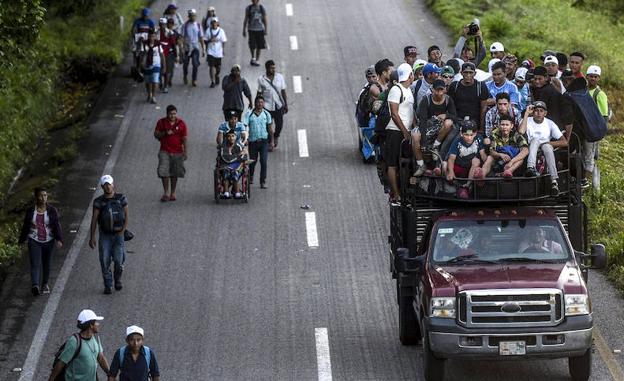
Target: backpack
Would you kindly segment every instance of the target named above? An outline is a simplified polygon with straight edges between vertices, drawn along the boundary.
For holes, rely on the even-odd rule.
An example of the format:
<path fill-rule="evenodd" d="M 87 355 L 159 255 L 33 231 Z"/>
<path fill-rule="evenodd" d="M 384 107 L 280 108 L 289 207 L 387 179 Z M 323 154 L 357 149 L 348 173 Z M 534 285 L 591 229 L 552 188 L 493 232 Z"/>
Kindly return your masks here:
<path fill-rule="evenodd" d="M 370 88 L 374 85 L 380 88 L 378 84 L 374 83 L 374 84 L 368 83 L 361 91 L 359 95 L 357 104 L 356 109 L 356 116 L 358 113 L 364 116 L 369 116 L 373 109 L 373 105 L 374 101 L 370 96 Z"/>
<path fill-rule="evenodd" d="M 569 97 L 575 106 L 575 119 L 574 128 L 578 128 L 578 134 L 588 142 L 595 142 L 601 140 L 607 134 L 607 122 L 600 112 L 596 103 L 589 94 L 587 89 L 583 88 L 575 91 L 568 91 L 563 95 Z"/>
<path fill-rule="evenodd" d="M 76 339 L 78 344 L 75 352 L 69 362 L 65 364 L 65 366 L 61 372 L 57 376 L 54 381 L 65 381 L 65 372 L 69 364 L 79 355 L 81 348 L 82 343 L 82 339 L 79 333 L 72 334 Z M 66 346 L 67 342 L 66 340 L 59 348 L 56 352 L 53 360 L 52 367 L 54 369 L 59 361 L 60 361 L 60 357 Z"/>
<path fill-rule="evenodd" d="M 397 84 L 392 84 L 387 90 L 383 92 L 379 95 L 378 100 L 382 102 L 381 106 L 378 111 L 374 130 L 375 134 L 384 134 L 385 130 L 391 119 L 391 114 L 389 102 L 387 100 L 388 95 L 393 87 L 398 86 Z M 403 94 L 401 89 L 401 95 L 399 104 L 403 103 L 404 99 Z"/>
<path fill-rule="evenodd" d="M 108 199 L 103 197 L 104 202 L 106 202 L 105 206 L 100 209 L 98 220 L 101 229 L 107 233 L 115 233 L 121 231 L 125 222 L 125 217 L 124 208 L 120 202 L 124 195 L 119 194 L 115 194 L 113 198 Z"/>
<path fill-rule="evenodd" d="M 150 371 L 151 355 L 151 351 L 149 347 L 144 345 L 145 358 L 147 365 L 148 373 L 148 375 Z M 119 370 L 123 369 L 123 365 L 125 354 L 125 353 L 127 346 L 122 346 L 119 350 Z"/>
<path fill-rule="evenodd" d="M 607 122 L 609 122 L 612 120 L 613 116 L 613 112 L 609 103 L 608 106 L 608 112 L 606 117 Z M 597 86 L 596 89 L 593 94 L 593 99 L 596 104 L 598 103 L 597 100 L 598 95 L 601 91 L 602 92 L 601 88 Z"/>

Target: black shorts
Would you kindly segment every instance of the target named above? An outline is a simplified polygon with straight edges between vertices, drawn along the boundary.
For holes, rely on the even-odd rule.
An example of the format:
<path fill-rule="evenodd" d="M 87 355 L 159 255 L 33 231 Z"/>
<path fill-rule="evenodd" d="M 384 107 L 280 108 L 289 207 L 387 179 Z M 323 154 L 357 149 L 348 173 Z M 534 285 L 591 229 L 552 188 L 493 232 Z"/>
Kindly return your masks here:
<path fill-rule="evenodd" d="M 250 49 L 266 49 L 266 43 L 265 38 L 264 31 L 249 31 L 249 36 L 248 40 Z"/>
<path fill-rule="evenodd" d="M 385 163 L 389 167 L 399 167 L 399 161 L 401 144 L 403 140 L 403 136 L 402 132 L 394 130 L 386 130 L 385 139 L 383 150 L 383 155 Z"/>
<path fill-rule="evenodd" d="M 210 68 L 211 67 L 215 67 L 220 68 L 221 66 L 221 64 L 222 58 L 218 58 L 210 55 L 207 55 L 207 62 Z"/>

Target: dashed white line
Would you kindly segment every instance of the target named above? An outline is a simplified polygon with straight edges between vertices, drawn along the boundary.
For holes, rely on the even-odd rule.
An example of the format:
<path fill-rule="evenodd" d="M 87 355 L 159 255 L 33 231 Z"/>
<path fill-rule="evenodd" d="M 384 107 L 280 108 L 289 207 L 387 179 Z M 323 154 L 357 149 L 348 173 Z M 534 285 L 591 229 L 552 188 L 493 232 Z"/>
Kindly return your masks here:
<path fill-rule="evenodd" d="M 328 332 L 327 328 L 315 328 L 316 352 L 317 357 L 318 379 L 320 381 L 332 381 L 331 363 L 329 345 Z"/>
<path fill-rule="evenodd" d="M 286 3 L 288 4 L 285 4 L 286 11 L 286 15 L 289 16 L 293 16 L 293 5 L 290 3 Z"/>
<path fill-rule="evenodd" d="M 293 36 L 295 35 L 289 37 L 290 41 L 290 46 L 291 50 L 298 50 L 298 43 L 297 36 Z"/>
<path fill-rule="evenodd" d="M 306 212 L 305 215 L 306 228 L 308 247 L 317 247 L 319 246 L 316 222 L 315 212 Z"/>
<path fill-rule="evenodd" d="M 309 157 L 306 129 L 300 129 L 297 131 L 299 150 L 299 156 L 303 158 L 305 158 Z"/>
<path fill-rule="evenodd" d="M 302 81 L 301 76 L 293 76 L 293 85 L 294 93 L 302 93 Z"/>

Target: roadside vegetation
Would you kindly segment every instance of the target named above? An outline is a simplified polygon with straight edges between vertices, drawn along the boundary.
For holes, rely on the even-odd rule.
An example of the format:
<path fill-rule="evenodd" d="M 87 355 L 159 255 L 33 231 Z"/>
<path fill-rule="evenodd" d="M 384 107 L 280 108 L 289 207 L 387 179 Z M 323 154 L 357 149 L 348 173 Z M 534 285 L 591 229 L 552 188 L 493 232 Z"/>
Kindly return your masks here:
<path fill-rule="evenodd" d="M 606 92 L 615 117 L 610 126 L 609 134 L 601 144 L 599 166 L 602 175 L 600 192 L 589 192 L 585 200 L 589 208 L 590 242 L 606 244 L 610 262 L 609 275 L 620 290 L 624 291 L 624 178 L 621 161 L 624 156 L 624 117 L 621 107 L 624 101 L 624 73 L 621 69 L 624 65 L 624 41 L 621 37 L 624 33 L 624 2 L 618 0 L 428 0 L 428 5 L 451 30 L 459 32 L 463 26 L 471 22 L 473 18 L 479 18 L 486 44 L 501 40 L 506 49 L 520 58 L 531 58 L 537 62 L 544 49 L 550 49 L 566 53 L 581 51 L 587 55 L 586 66 L 596 64 L 602 67 L 601 86 Z"/>
<path fill-rule="evenodd" d="M 17 227 L 24 206 L 32 200 L 32 190 L 35 185 L 54 186 L 64 165 L 77 153 L 77 140 L 82 136 L 83 128 L 81 121 L 88 115 L 96 94 L 102 87 L 110 71 L 121 61 L 124 46 L 127 42 L 132 20 L 146 0 L 11 0 L 3 3 L 0 13 L 0 111 L 0 183 L 0 269 L 14 261 L 21 254 L 17 245 Z M 119 16 L 124 16 L 123 31 Z M 18 171 L 22 176 L 16 179 Z"/>

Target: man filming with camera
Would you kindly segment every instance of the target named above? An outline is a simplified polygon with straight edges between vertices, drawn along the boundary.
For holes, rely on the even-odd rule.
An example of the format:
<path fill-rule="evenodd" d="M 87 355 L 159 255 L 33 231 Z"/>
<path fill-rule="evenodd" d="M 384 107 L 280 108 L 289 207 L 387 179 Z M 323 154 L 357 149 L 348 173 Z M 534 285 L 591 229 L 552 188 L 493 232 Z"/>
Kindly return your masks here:
<path fill-rule="evenodd" d="M 454 49 L 454 58 L 459 58 L 466 62 L 472 62 L 478 67 L 480 63 L 486 58 L 486 52 L 478 19 L 474 19 L 471 23 L 464 26 L 461 35 L 458 40 Z M 474 47 L 470 47 L 470 39 L 474 39 Z"/>

